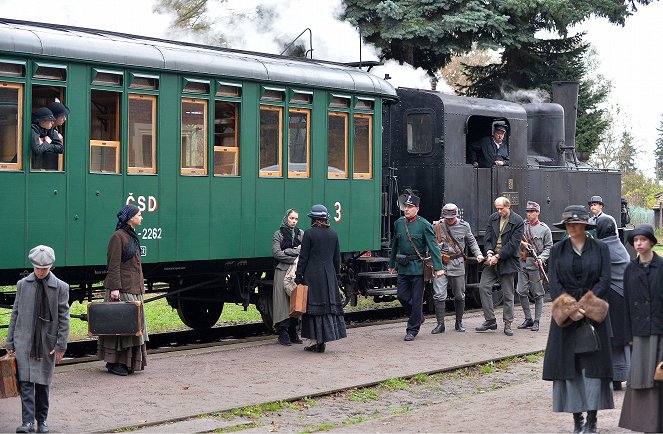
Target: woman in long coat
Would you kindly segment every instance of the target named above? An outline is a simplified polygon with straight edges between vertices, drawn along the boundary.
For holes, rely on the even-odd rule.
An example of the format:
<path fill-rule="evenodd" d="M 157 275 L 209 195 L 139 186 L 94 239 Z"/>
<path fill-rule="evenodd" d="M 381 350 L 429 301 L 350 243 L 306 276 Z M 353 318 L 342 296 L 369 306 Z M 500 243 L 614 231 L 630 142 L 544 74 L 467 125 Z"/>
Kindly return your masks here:
<path fill-rule="evenodd" d="M 298 320 L 289 316 L 290 297 L 284 286 L 284 280 L 287 270 L 296 260 L 299 255 L 303 234 L 302 230 L 297 227 L 299 215 L 297 209 L 289 209 L 283 218 L 280 228 L 274 233 L 272 241 L 272 253 L 276 263 L 273 282 L 272 306 L 272 314 L 273 324 L 279 336 L 277 341 L 282 345 L 288 346 L 292 343 L 303 344 L 297 333 Z"/>
<path fill-rule="evenodd" d="M 611 340 L 612 346 L 613 374 L 613 390 L 622 390 L 622 382 L 627 380 L 630 366 L 631 352 L 625 337 L 624 311 L 625 307 L 624 298 L 624 283 L 623 279 L 625 270 L 630 261 L 630 257 L 626 249 L 616 234 L 615 224 L 611 218 L 599 218 L 596 224 L 597 238 L 606 244 L 609 248 L 611 261 L 611 276 L 610 291 L 608 291 L 607 300 L 609 304 L 609 313 L 612 330 Z"/>
<path fill-rule="evenodd" d="M 107 252 L 107 275 L 103 285 L 106 287 L 104 301 L 139 301 L 143 302 L 145 290 L 141 262 L 140 242 L 134 228 L 141 224 L 142 218 L 139 208 L 134 205 L 128 204 L 123 207 L 117 215 L 118 221 L 115 231 L 109 241 Z M 137 370 L 143 370 L 146 365 L 146 342 L 148 338 L 143 309 L 141 316 L 143 322 L 141 336 L 100 336 L 98 343 L 98 358 L 107 362 L 105 367 L 113 374 L 124 376 Z"/>
<path fill-rule="evenodd" d="M 304 350 L 323 353 L 326 347 L 325 343 L 346 337 L 346 332 L 343 314 L 343 301 L 339 290 L 340 260 L 340 248 L 337 233 L 329 226 L 329 214 L 323 205 L 314 205 L 308 215 L 312 219 L 311 227 L 304 232 L 296 274 L 295 283 L 308 285 L 307 309 L 302 318 L 302 336 L 316 341 Z"/>
<path fill-rule="evenodd" d="M 626 334 L 627 341 L 632 342 L 633 348 L 630 373 L 622 408 L 619 426 L 630 430 L 648 432 L 663 432 L 663 383 L 654 381 L 653 377 L 657 363 L 663 362 L 663 259 L 651 250 L 657 242 L 652 224 L 640 224 L 627 237 L 628 242 L 632 244 L 639 255 L 627 266 L 624 277 L 624 287 Z"/>
<path fill-rule="evenodd" d="M 576 333 L 584 318 L 566 327 L 561 327 L 552 319 L 545 353 L 543 369 L 543 379 L 553 381 L 553 412 L 573 412 L 574 432 L 596 432 L 597 410 L 614 408 L 612 389 L 612 371 L 611 348 L 609 334 L 609 316 L 601 324 L 594 324 L 600 343 L 600 349 L 596 352 L 575 354 Z M 590 290 L 598 297 L 605 299 L 610 289 L 610 255 L 607 245 L 586 235 L 585 230 L 595 226 L 588 224 L 589 214 L 584 206 L 567 206 L 562 215 L 562 221 L 554 226 L 565 229 L 569 236 L 552 247 L 549 263 L 550 294 L 553 300 L 566 293 L 578 300 Z M 585 410 L 587 414 L 587 422 L 583 425 Z"/>

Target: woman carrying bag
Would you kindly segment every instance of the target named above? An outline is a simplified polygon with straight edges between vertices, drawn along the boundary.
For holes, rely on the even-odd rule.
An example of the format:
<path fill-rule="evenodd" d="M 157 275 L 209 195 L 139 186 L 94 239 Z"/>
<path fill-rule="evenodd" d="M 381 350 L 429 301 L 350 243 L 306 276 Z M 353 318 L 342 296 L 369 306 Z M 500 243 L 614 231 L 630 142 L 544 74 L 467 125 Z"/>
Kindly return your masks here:
<path fill-rule="evenodd" d="M 553 315 L 544 358 L 543 380 L 553 381 L 553 411 L 573 413 L 575 433 L 581 432 L 590 433 L 597 431 L 597 410 L 613 408 L 611 347 L 609 335 L 609 321 L 606 302 L 598 301 L 603 308 L 601 314 L 606 318 L 600 322 L 589 320 L 589 307 L 580 304 L 589 298 L 606 298 L 610 289 L 610 255 L 607 245 L 586 235 L 585 229 L 594 229 L 594 224 L 588 224 L 589 214 L 584 206 L 575 205 L 566 207 L 562 215 L 562 221 L 554 225 L 566 230 L 569 236 L 552 247 L 549 263 L 550 294 L 553 301 Z M 588 412 L 585 424 L 583 412 Z"/>

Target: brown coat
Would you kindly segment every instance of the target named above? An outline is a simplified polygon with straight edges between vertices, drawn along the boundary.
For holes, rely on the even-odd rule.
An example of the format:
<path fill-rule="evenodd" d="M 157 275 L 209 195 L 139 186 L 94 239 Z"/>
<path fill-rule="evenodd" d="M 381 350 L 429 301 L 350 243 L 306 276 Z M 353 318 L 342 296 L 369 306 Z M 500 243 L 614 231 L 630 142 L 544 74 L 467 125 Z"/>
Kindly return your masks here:
<path fill-rule="evenodd" d="M 133 294 L 144 294 L 144 280 L 141 265 L 140 249 L 137 250 L 135 256 L 126 262 L 121 262 L 122 253 L 123 249 L 131 242 L 131 237 L 122 229 L 118 229 L 112 235 L 109 242 L 107 252 L 107 275 L 104 284 L 105 288 Z"/>

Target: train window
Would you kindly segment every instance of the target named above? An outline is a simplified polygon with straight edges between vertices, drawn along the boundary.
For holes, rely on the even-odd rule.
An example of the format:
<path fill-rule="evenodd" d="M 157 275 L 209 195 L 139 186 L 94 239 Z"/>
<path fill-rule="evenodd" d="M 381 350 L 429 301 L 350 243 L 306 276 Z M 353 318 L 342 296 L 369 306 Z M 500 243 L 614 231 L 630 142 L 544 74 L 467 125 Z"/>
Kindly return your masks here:
<path fill-rule="evenodd" d="M 285 101 L 285 89 L 266 88 L 266 87 L 261 90 L 263 91 L 261 99 L 269 101 Z"/>
<path fill-rule="evenodd" d="M 120 173 L 120 124 L 119 117 L 121 112 L 120 107 L 120 93 L 93 89 L 91 93 L 90 142 L 90 173 Z"/>
<path fill-rule="evenodd" d="M 130 73 L 129 77 L 130 81 L 129 87 L 133 89 L 152 90 L 158 90 L 159 86 L 159 77 L 155 75 L 150 75 L 136 74 Z"/>
<path fill-rule="evenodd" d="M 199 94 L 209 94 L 210 90 L 210 82 L 206 80 L 184 79 L 184 83 L 183 92 Z"/>
<path fill-rule="evenodd" d="M 9 60 L 2 59 L 4 60 L 0 60 L 0 75 L 12 77 L 25 77 L 25 62 Z"/>
<path fill-rule="evenodd" d="M 43 79 L 65 81 L 66 79 L 66 66 L 62 65 L 46 64 L 35 63 L 34 67 L 34 71 L 33 78 L 39 79 Z"/>
<path fill-rule="evenodd" d="M 202 175 L 207 175 L 207 139 L 208 135 L 207 124 L 207 116 L 208 103 L 206 100 L 196 99 L 182 98 L 181 133 L 181 174 Z"/>
<path fill-rule="evenodd" d="M 414 153 L 419 154 L 432 152 L 433 146 L 433 115 L 429 113 L 417 113 L 415 114 L 408 114 L 406 118 L 407 149 L 408 153 Z"/>
<path fill-rule="evenodd" d="M 329 112 L 328 119 L 328 178 L 347 178 L 348 172 L 348 114 L 339 112 Z"/>
<path fill-rule="evenodd" d="M 128 147 L 127 151 L 128 163 L 128 173 L 153 174 L 157 173 L 156 168 L 156 96 L 130 94 L 128 101 Z"/>
<path fill-rule="evenodd" d="M 356 98 L 355 101 L 355 107 L 356 109 L 367 110 L 372 110 L 374 106 L 374 100 L 370 99 L 362 98 Z"/>
<path fill-rule="evenodd" d="M 92 83 L 94 84 L 112 86 L 121 86 L 123 83 L 123 73 L 118 71 L 113 71 L 97 69 L 93 69 L 93 76 Z"/>
<path fill-rule="evenodd" d="M 277 177 L 282 175 L 282 136 L 283 108 L 274 106 L 262 106 L 260 107 L 259 170 L 259 176 Z"/>
<path fill-rule="evenodd" d="M 22 114 L 23 88 L 21 84 L 9 83 L 0 82 L 0 170 L 20 170 L 22 167 L 21 162 Z"/>
<path fill-rule="evenodd" d="M 238 176 L 238 156 L 239 158 L 238 128 L 239 124 L 238 113 L 239 104 L 235 103 L 220 101 L 215 101 L 215 108 L 214 131 L 214 175 L 223 176 Z"/>
<path fill-rule="evenodd" d="M 359 178 L 368 179 L 372 178 L 372 154 L 371 150 L 372 138 L 372 115 L 358 114 L 354 114 L 354 142 L 353 163 L 354 167 L 353 172 L 353 178 Z"/>
<path fill-rule="evenodd" d="M 240 84 L 234 84 L 219 82 L 217 82 L 217 89 L 216 96 L 240 97 L 241 95 L 242 88 Z"/>
<path fill-rule="evenodd" d="M 36 111 L 39 107 L 46 107 L 56 101 L 64 101 L 64 88 L 59 86 L 54 86 L 34 85 L 32 88 L 32 112 Z M 63 171 L 63 166 L 64 162 L 63 153 L 57 154 L 49 152 L 38 155 L 31 151 L 31 170 L 36 171 Z M 64 138 L 66 137 L 65 131 L 66 123 L 56 126 L 58 133 L 62 138 L 63 145 L 66 145 Z"/>
<path fill-rule="evenodd" d="M 292 91 L 291 97 L 290 100 L 291 103 L 304 104 L 311 104 L 312 102 L 313 97 L 313 93 L 309 91 Z"/>
<path fill-rule="evenodd" d="M 306 109 L 298 109 L 290 108 L 289 113 L 288 160 L 288 175 L 291 177 L 298 177 L 302 178 L 310 176 L 310 159 L 310 110 Z"/>
<path fill-rule="evenodd" d="M 350 97 L 344 96 L 332 95 L 330 101 L 329 105 L 330 107 L 341 108 L 349 108 L 350 106 Z"/>

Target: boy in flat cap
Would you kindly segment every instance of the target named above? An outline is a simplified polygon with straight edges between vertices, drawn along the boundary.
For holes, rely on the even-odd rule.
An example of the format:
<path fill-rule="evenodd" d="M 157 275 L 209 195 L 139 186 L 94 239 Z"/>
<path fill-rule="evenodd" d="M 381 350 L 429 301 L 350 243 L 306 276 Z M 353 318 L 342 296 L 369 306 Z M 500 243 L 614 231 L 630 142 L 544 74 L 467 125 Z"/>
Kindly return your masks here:
<path fill-rule="evenodd" d="M 441 277 L 444 273 L 444 266 L 441 259 L 440 248 L 436 240 L 431 223 L 418 215 L 420 198 L 412 194 L 407 194 L 403 201 L 404 216 L 400 218 L 394 223 L 394 227 L 389 264 L 389 272 L 393 274 L 398 270 L 397 283 L 397 297 L 409 317 L 407 324 L 405 341 L 413 341 L 418 333 L 423 322 L 423 296 L 424 292 L 423 265 L 420 255 L 425 257 L 428 252 L 432 258 L 436 277 Z"/>
<path fill-rule="evenodd" d="M 509 147 L 507 137 L 507 125 L 503 122 L 495 122 L 493 126 L 493 131 L 492 136 L 486 136 L 471 144 L 468 157 L 469 163 L 481 168 L 489 168 L 493 166 L 509 166 Z"/>
<path fill-rule="evenodd" d="M 7 354 L 14 354 L 17 362 L 19 386 L 22 406 L 22 425 L 17 428 L 15 432 L 35 432 L 34 420 L 37 422 L 36 431 L 42 433 L 49 432 L 47 421 L 49 405 L 49 389 L 55 364 L 60 362 L 66 349 L 69 332 L 69 285 L 56 277 L 50 270 L 56 258 L 53 249 L 47 246 L 40 245 L 30 250 L 29 257 L 35 271 L 17 283 L 15 300 L 11 314 L 6 343 Z"/>
<path fill-rule="evenodd" d="M 526 214 L 527 218 L 524 223 L 523 236 L 520 247 L 520 266 L 518 274 L 517 292 L 526 319 L 517 329 L 525 329 L 529 328 L 533 331 L 539 331 L 541 317 L 543 306 L 544 291 L 542 279 L 544 275 L 543 266 L 549 257 L 553 242 L 550 228 L 544 223 L 539 220 L 540 210 L 540 204 L 528 200 L 526 207 Z M 535 315 L 532 319 L 528 295 L 529 291 L 533 295 L 535 303 Z"/>

